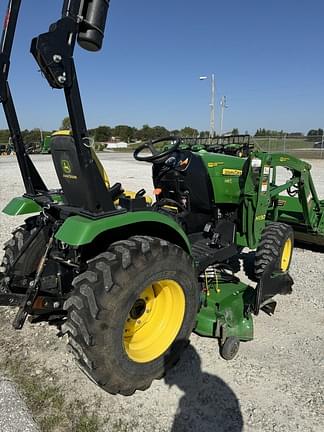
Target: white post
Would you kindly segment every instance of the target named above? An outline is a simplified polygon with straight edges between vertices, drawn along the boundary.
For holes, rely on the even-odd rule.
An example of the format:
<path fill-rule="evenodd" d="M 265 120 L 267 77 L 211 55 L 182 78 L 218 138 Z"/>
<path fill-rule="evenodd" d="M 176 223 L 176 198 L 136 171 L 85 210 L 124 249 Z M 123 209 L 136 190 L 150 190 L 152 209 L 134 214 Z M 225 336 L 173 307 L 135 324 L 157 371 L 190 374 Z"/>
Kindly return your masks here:
<path fill-rule="evenodd" d="M 213 73 L 211 76 L 211 108 L 210 127 L 210 136 L 211 138 L 214 137 L 215 133 L 215 76 Z"/>
<path fill-rule="evenodd" d="M 221 108 L 220 125 L 220 135 L 224 134 L 223 133 L 223 129 L 224 113 L 225 108 L 227 108 L 226 101 L 226 96 L 222 96 L 220 106 L 221 104 Z"/>

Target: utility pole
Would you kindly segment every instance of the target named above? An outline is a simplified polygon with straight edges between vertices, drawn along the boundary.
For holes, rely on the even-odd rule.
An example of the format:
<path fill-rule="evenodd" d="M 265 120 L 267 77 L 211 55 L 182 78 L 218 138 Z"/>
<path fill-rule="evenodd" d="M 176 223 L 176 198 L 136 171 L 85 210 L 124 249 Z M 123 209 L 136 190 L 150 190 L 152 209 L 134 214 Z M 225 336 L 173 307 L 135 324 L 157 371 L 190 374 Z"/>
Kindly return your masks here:
<path fill-rule="evenodd" d="M 40 131 L 41 141 L 42 143 L 43 141 L 43 130 L 40 128 L 35 128 L 38 129 Z"/>
<path fill-rule="evenodd" d="M 221 108 L 220 125 L 220 135 L 224 134 L 223 133 L 223 127 L 224 115 L 224 111 L 227 107 L 228 109 L 227 103 L 226 96 L 222 96 L 220 104 Z"/>
<path fill-rule="evenodd" d="M 210 107 L 211 107 L 210 126 L 210 138 L 213 138 L 215 135 L 215 76 L 213 73 L 211 76 L 211 102 Z"/>
<path fill-rule="evenodd" d="M 210 133 L 209 131 L 210 139 L 214 137 L 216 133 L 215 128 L 215 97 L 216 91 L 215 80 L 215 76 L 213 73 L 210 78 L 211 78 L 211 94 L 210 113 Z M 202 76 L 201 75 L 200 80 L 206 80 L 210 77 L 206 76 Z"/>

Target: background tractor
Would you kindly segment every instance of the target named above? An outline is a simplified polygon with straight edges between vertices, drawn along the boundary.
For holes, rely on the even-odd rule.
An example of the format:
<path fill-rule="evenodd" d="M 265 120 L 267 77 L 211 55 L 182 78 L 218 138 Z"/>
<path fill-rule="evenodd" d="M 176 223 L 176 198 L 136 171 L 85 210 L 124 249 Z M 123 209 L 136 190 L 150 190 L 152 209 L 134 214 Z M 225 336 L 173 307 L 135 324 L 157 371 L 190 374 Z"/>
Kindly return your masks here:
<path fill-rule="evenodd" d="M 271 168 L 269 173 L 270 184 L 266 217 L 267 223 L 283 223 L 293 227 L 295 239 L 302 243 L 324 246 L 324 200 L 319 198 L 311 174 L 311 164 L 287 154 L 276 153 L 268 156 L 267 166 Z M 223 155 L 235 155 L 244 159 L 241 163 L 237 162 L 237 176 L 242 175 L 245 157 L 258 154 L 251 143 L 249 135 L 234 135 L 225 137 L 216 137 L 212 139 L 201 138 L 197 140 L 187 139 L 182 139 L 182 148 L 204 155 L 205 152 Z M 279 181 L 278 170 L 283 168 L 286 170 L 285 181 Z"/>
<path fill-rule="evenodd" d="M 64 2 L 61 18 L 47 31 L 32 40 L 31 51 L 48 83 L 54 88 L 64 90 L 73 133 L 58 133 L 51 140 L 51 153 L 61 189 L 49 191 L 25 149 L 8 83 L 9 61 L 21 0 L 9 1 L 9 9 L 2 40 L 0 87 L 1 99 L 12 137 L 26 192 L 22 197 L 14 198 L 3 211 L 9 215 L 32 214 L 6 244 L 0 279 L 0 305 L 19 307 L 13 323 L 14 329 L 22 329 L 28 314 L 33 322 L 44 320 L 57 325 L 61 335 L 67 334 L 71 350 L 87 375 L 109 393 L 129 395 L 138 389 L 145 390 L 154 379 L 162 376 L 176 362 L 187 345 L 191 331 L 219 339 L 221 356 L 229 360 L 237 354 L 240 340 L 247 341 L 253 338 L 253 314 L 257 315 L 261 309 L 271 315 L 275 308 L 274 295 L 290 293 L 293 282 L 288 273 L 293 247 L 293 230 L 279 221 L 267 223 L 268 212 L 276 209 L 276 196 L 295 182 L 278 187 L 273 184 L 271 174 L 284 156 L 276 156 L 254 151 L 245 159 L 229 155 L 204 151 L 195 152 L 181 148 L 181 141 L 175 137 L 142 144 L 134 153 L 135 159 L 152 163 L 156 200 L 153 204 L 146 198 L 143 188 L 135 193 L 124 192 L 121 183 L 110 184 L 102 166 L 92 150 L 85 122 L 73 56 L 76 41 L 86 50 L 95 51 L 101 49 L 109 0 L 70 0 Z M 257 248 L 257 263 L 258 285 L 253 288 L 239 281 L 228 264 L 228 259 L 236 256 L 239 248 Z M 166 141 L 172 143 L 167 150 L 162 144 Z"/>

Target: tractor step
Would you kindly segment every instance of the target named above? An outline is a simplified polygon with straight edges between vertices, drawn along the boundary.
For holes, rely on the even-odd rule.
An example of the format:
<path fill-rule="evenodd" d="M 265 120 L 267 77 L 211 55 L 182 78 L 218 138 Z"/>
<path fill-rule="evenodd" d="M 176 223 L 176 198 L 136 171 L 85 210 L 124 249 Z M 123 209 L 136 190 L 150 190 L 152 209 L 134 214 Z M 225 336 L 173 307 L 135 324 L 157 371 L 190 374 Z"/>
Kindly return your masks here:
<path fill-rule="evenodd" d="M 228 259 L 237 254 L 237 250 L 236 245 L 232 244 L 226 247 L 216 248 L 210 245 L 210 240 L 205 238 L 204 238 L 195 242 L 192 247 L 192 255 L 196 263 L 197 268 L 199 273 L 203 271 L 209 266 L 217 262 L 222 262 Z"/>

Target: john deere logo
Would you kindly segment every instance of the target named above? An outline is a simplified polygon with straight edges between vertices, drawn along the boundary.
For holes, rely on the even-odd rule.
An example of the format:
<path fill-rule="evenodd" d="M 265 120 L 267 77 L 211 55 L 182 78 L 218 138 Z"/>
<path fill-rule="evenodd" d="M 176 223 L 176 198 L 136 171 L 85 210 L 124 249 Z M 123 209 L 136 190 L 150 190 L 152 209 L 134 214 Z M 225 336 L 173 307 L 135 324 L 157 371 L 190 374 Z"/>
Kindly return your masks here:
<path fill-rule="evenodd" d="M 62 160 L 61 162 L 61 166 L 64 173 L 66 174 L 70 174 L 72 170 L 70 162 L 67 160 Z"/>

